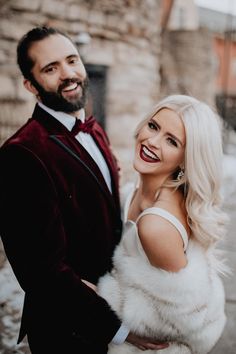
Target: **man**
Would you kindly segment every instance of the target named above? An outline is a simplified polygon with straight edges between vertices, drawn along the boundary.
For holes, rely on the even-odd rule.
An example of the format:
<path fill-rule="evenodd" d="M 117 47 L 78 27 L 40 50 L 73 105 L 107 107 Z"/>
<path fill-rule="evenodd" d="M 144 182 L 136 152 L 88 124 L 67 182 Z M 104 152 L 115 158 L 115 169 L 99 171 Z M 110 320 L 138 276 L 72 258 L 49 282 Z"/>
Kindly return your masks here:
<path fill-rule="evenodd" d="M 110 340 L 118 344 L 126 339 L 133 344 L 147 348 L 160 349 L 164 346 L 153 343 L 130 334 L 107 304 L 84 280 L 96 284 L 98 278 L 111 268 L 111 259 L 115 245 L 120 241 L 121 225 L 118 186 L 118 177 L 116 161 L 109 148 L 109 143 L 105 133 L 93 117 L 85 120 L 84 111 L 88 81 L 86 71 L 76 48 L 70 39 L 64 34 L 53 28 L 37 27 L 30 31 L 22 38 L 17 47 L 18 63 L 24 77 L 24 87 L 36 96 L 38 101 L 32 116 L 0 149 L 1 174 L 0 179 L 0 211 L 1 217 L 0 232 L 8 259 L 19 282 L 25 293 L 25 299 L 18 343 L 27 335 L 32 354 L 88 353 L 105 354 Z"/>

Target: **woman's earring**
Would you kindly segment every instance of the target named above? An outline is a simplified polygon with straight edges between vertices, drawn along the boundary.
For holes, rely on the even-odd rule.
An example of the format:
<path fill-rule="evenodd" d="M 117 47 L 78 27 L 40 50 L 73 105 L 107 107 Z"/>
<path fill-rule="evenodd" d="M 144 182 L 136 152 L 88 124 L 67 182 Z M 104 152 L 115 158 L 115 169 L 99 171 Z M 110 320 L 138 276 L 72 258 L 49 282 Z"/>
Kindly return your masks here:
<path fill-rule="evenodd" d="M 180 181 L 184 176 L 184 171 L 185 170 L 181 169 L 178 174 L 177 176 L 177 180 Z"/>

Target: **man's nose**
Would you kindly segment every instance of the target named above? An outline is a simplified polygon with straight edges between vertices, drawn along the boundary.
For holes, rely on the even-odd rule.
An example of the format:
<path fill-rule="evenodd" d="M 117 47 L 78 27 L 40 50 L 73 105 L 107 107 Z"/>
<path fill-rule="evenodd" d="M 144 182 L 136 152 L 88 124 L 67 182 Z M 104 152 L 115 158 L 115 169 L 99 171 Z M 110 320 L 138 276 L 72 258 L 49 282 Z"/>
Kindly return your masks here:
<path fill-rule="evenodd" d="M 60 78 L 63 82 L 66 79 L 70 79 L 75 77 L 76 75 L 75 71 L 74 71 L 73 67 L 69 66 L 71 65 L 65 64 L 61 66 L 60 71 Z"/>

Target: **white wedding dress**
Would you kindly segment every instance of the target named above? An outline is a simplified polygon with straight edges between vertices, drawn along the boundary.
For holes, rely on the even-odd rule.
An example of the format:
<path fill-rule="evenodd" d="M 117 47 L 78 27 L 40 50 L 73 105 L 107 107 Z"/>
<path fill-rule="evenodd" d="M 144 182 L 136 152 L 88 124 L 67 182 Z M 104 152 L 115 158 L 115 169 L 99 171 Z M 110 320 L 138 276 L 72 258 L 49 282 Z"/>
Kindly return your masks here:
<path fill-rule="evenodd" d="M 188 262 L 185 268 L 176 273 L 159 269 L 151 265 L 143 249 L 138 235 L 136 222 L 127 220 L 128 208 L 134 192 L 133 187 L 126 200 L 124 208 L 124 227 L 122 239 L 115 251 L 113 259 L 114 267 L 112 271 L 101 278 L 98 285 L 99 294 L 104 297 L 125 324 L 134 333 L 171 343 L 169 347 L 161 351 L 151 350 L 146 350 L 145 353 L 150 354 L 204 354 L 209 353 L 221 335 L 226 321 L 224 309 L 225 302 L 224 289 L 217 271 L 218 263 L 213 250 L 205 250 L 195 239 L 188 240 L 187 232 L 181 223 L 171 214 L 163 209 L 154 207 L 146 209 L 139 217 L 145 214 L 156 214 L 166 219 L 176 227 L 182 237 Z M 121 345 L 110 344 L 108 354 L 131 354 L 144 352 L 124 341 Z"/>

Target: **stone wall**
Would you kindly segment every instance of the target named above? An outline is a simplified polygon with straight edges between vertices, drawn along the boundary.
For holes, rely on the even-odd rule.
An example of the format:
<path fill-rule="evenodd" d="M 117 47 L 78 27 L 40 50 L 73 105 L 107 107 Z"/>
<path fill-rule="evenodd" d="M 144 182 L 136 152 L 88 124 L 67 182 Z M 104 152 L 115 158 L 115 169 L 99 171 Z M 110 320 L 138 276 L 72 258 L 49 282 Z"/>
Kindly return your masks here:
<path fill-rule="evenodd" d="M 66 32 L 75 40 L 80 33 L 88 33 L 92 40 L 82 48 L 84 62 L 91 64 L 102 64 L 108 67 L 106 107 L 106 129 L 115 151 L 119 156 L 125 175 L 129 173 L 130 160 L 132 153 L 132 134 L 137 123 L 151 107 L 156 99 L 159 88 L 160 17 L 160 0 L 49 0 L 12 0 L 6 1 L 0 0 L 0 14 L 1 18 L 0 29 L 0 106 L 0 144 L 30 117 L 35 102 L 33 97 L 23 88 L 21 75 L 18 70 L 16 63 L 15 54 L 17 42 L 21 36 L 33 26 L 45 24 L 55 26 Z"/>
<path fill-rule="evenodd" d="M 160 26 L 161 14 L 161 0 L 38 0 L 0 0 L 0 106 L 0 144 L 30 117 L 35 101 L 31 94 L 27 92 L 23 86 L 21 75 L 16 64 L 16 45 L 21 36 L 33 26 L 45 24 L 55 26 L 69 34 L 76 41 L 79 35 L 86 32 L 92 40 L 78 49 L 83 53 L 84 63 L 91 64 L 104 65 L 108 68 L 107 72 L 106 97 L 106 129 L 114 149 L 120 160 L 123 171 L 123 181 L 129 180 L 133 175 L 131 162 L 133 151 L 133 132 L 137 124 L 155 102 L 162 96 L 174 93 L 184 93 L 191 94 L 210 103 L 214 103 L 215 90 L 214 71 L 214 58 L 211 35 L 208 30 L 190 31 L 171 31 L 161 34 Z"/>
<path fill-rule="evenodd" d="M 215 83 L 215 76 L 216 72 L 215 63 L 215 55 L 213 49 L 212 33 L 207 28 L 194 31 L 172 31 L 166 32 L 163 36 L 163 41 L 161 65 L 162 76 L 161 89 L 161 96 L 179 93 L 192 95 L 212 105 L 215 105 L 215 94 L 216 90 Z"/>

